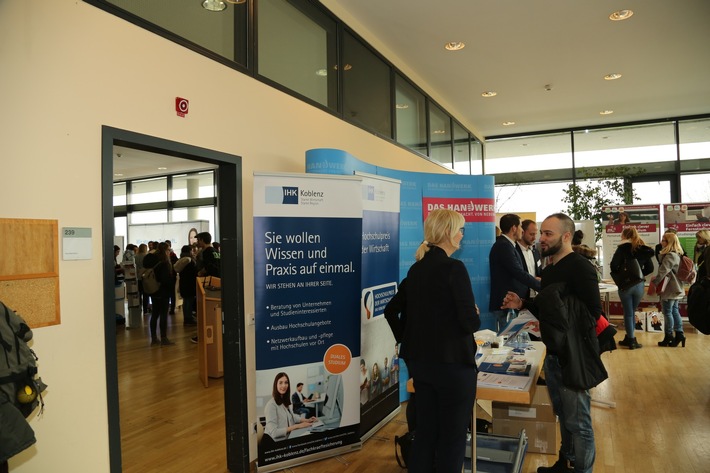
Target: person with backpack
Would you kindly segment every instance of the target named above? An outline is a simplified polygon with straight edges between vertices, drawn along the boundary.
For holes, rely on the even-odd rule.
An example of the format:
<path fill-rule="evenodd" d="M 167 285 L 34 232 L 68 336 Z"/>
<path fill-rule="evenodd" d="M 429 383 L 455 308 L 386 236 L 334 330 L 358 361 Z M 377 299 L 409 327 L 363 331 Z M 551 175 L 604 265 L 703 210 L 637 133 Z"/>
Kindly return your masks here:
<path fill-rule="evenodd" d="M 151 346 L 166 346 L 175 344 L 167 336 L 167 322 L 171 293 L 174 293 L 174 272 L 172 264 L 170 260 L 170 248 L 166 243 L 162 242 L 158 244 L 158 249 L 155 254 L 157 261 L 153 266 L 147 265 L 152 262 L 147 256 L 144 260 L 144 266 L 149 269 L 152 268 L 156 278 L 160 285 L 157 291 L 151 295 L 153 303 L 153 308 L 150 320 L 150 324 Z M 160 337 L 157 332 L 158 324 L 160 329 Z"/>
<path fill-rule="evenodd" d="M 610 271 L 619 271 L 626 260 L 631 259 L 637 260 L 644 276 L 651 274 L 654 269 L 653 260 L 654 250 L 645 244 L 634 226 L 624 228 L 622 232 L 622 239 L 617 248 L 610 263 Z M 635 336 L 635 313 L 644 295 L 644 280 L 643 280 L 627 288 L 619 288 L 618 292 L 624 314 L 625 338 L 617 344 L 630 348 L 630 350 L 642 348 Z"/>
<path fill-rule="evenodd" d="M 683 332 L 683 325 L 679 310 L 679 302 L 685 295 L 682 283 L 676 278 L 681 259 L 682 249 L 676 234 L 671 232 L 666 232 L 663 236 L 661 241 L 662 249 L 660 253 L 660 264 L 657 275 L 651 280 L 658 288 L 662 288 L 659 294 L 665 319 L 665 338 L 657 344 L 660 346 L 676 347 L 680 344 L 685 347 L 686 339 Z M 675 329 L 675 337 L 672 335 Z"/>
<path fill-rule="evenodd" d="M 183 302 L 182 306 L 183 318 L 183 324 L 187 326 L 196 325 L 197 322 L 193 314 L 194 309 L 196 309 L 196 285 L 197 271 L 196 264 L 193 257 L 193 251 L 194 247 L 190 245 L 184 245 L 181 250 L 180 258 L 174 265 L 174 269 L 179 275 L 179 289 Z"/>
<path fill-rule="evenodd" d="M 697 280 L 700 281 L 705 278 L 710 277 L 710 270 L 708 267 L 710 264 L 710 230 L 701 230 L 696 233 L 696 244 L 694 250 L 694 256 L 697 267 Z"/>

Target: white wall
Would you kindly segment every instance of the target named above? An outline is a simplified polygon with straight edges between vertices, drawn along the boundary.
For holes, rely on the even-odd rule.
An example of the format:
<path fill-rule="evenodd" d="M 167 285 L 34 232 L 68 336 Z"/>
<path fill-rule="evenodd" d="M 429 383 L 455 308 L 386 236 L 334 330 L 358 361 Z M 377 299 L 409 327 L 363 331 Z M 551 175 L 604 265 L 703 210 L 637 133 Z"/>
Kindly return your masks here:
<path fill-rule="evenodd" d="M 90 227 L 93 231 L 93 260 L 60 262 L 61 324 L 35 330 L 35 345 L 40 355 L 41 373 L 50 386 L 46 399 L 47 407 L 43 418 L 31 421 L 39 443 L 10 461 L 13 473 L 38 472 L 109 471 L 102 280 L 101 185 L 101 125 L 106 125 L 242 156 L 244 185 L 245 312 L 253 312 L 252 191 L 254 171 L 303 172 L 305 150 L 320 147 L 344 149 L 360 159 L 390 168 L 443 173 L 443 169 L 282 93 L 78 0 L 1 0 L 0 7 L 0 155 L 3 179 L 0 185 L 0 218 L 57 219 L 60 226 Z M 250 418 L 255 418 L 254 395 L 253 325 L 248 327 L 247 338 Z M 189 117 L 179 119 L 173 110 L 176 95 L 190 99 Z M 255 445 L 251 445 L 252 459 L 255 455 Z"/>

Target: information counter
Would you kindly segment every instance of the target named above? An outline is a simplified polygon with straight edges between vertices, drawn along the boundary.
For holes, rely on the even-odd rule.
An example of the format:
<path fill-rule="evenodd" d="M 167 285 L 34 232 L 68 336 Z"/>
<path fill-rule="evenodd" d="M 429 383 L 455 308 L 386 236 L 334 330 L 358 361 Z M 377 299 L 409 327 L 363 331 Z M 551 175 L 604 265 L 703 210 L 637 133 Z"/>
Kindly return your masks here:
<path fill-rule="evenodd" d="M 196 282 L 197 290 L 198 364 L 199 377 L 205 387 L 209 386 L 209 378 L 218 378 L 223 377 L 223 349 L 221 295 L 221 279 L 214 277 L 198 277 Z"/>

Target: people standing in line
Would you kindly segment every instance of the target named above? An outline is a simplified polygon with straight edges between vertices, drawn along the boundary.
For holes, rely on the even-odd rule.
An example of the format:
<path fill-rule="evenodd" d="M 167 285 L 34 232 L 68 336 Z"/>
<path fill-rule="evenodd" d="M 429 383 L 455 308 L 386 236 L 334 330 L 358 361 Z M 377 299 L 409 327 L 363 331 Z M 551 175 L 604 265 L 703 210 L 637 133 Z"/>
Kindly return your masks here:
<path fill-rule="evenodd" d="M 542 268 L 540 255 L 535 245 L 537 234 L 537 226 L 534 221 L 527 219 L 522 221 L 521 225 L 522 229 L 522 233 L 517 242 L 516 248 L 519 252 L 525 263 L 528 273 L 535 278 L 540 278 Z M 534 289 L 530 289 L 528 297 L 534 297 L 535 293 Z"/>
<path fill-rule="evenodd" d="M 197 235 L 197 245 L 200 250 L 197 256 L 197 262 L 198 276 L 207 276 L 220 277 L 221 271 L 221 264 L 220 253 L 216 251 L 211 244 L 212 240 L 211 234 L 208 232 L 202 232 Z"/>
<path fill-rule="evenodd" d="M 703 278 L 710 277 L 710 257 L 710 230 L 701 230 L 696 233 L 696 244 L 694 248 L 694 257 L 697 268 L 697 280 L 701 281 Z"/>
<path fill-rule="evenodd" d="M 668 278 L 665 287 L 659 295 L 665 320 L 665 338 L 657 344 L 660 346 L 677 347 L 680 343 L 684 348 L 686 340 L 684 334 L 682 321 L 679 311 L 679 302 L 684 297 L 685 293 L 682 283 L 677 279 L 676 274 L 678 270 L 682 253 L 682 248 L 675 233 L 667 232 L 663 235 L 661 243 L 663 248 L 660 252 L 661 260 L 657 274 L 652 281 L 657 287 L 661 287 L 663 280 Z M 675 329 L 675 337 L 672 335 Z"/>
<path fill-rule="evenodd" d="M 506 327 L 508 311 L 500 310 L 500 303 L 509 291 L 515 292 L 522 299 L 528 297 L 530 288 L 535 291 L 540 291 L 540 280 L 528 272 L 521 252 L 516 249 L 516 243 L 522 236 L 523 230 L 520 217 L 514 214 L 505 214 L 500 220 L 501 237 L 496 240 L 491 249 L 489 255 L 490 281 L 490 301 L 489 310 L 495 315 L 497 324 L 497 331 L 500 332 Z"/>
<path fill-rule="evenodd" d="M 136 272 L 140 304 L 145 315 L 149 310 L 149 295 L 145 294 L 142 281 L 142 274 L 145 268 L 144 265 L 144 259 L 148 251 L 148 247 L 145 243 L 141 243 L 138 247 L 135 257 Z"/>
<path fill-rule="evenodd" d="M 272 390 L 272 398 L 267 401 L 264 408 L 266 426 L 265 424 L 264 434 L 269 436 L 275 441 L 285 440 L 293 430 L 310 427 L 317 419 L 313 417 L 308 418 L 299 414 L 294 414 L 291 408 L 290 385 L 290 381 L 288 375 L 284 372 L 280 372 L 275 377 Z"/>
<path fill-rule="evenodd" d="M 509 292 L 502 300 L 501 308 L 529 308 L 541 321 L 541 336 L 547 347 L 547 353 L 544 363 L 545 378 L 554 410 L 560 420 L 561 442 L 558 461 L 550 467 L 538 467 L 537 473 L 565 473 L 569 472 L 592 473 L 595 456 L 595 444 L 591 413 L 591 398 L 589 390 L 578 387 L 582 373 L 571 368 L 562 352 L 549 344 L 552 340 L 565 340 L 569 343 L 579 344 L 583 340 L 589 340 L 592 345 L 597 344 L 597 352 L 587 351 L 581 353 L 574 351 L 577 359 L 584 367 L 585 375 L 591 367 L 595 384 L 606 378 L 606 371 L 598 368 L 601 363 L 595 334 L 594 320 L 601 316 L 602 308 L 596 273 L 585 258 L 573 251 L 571 242 L 575 229 L 573 220 L 565 214 L 558 213 L 547 217 L 541 225 L 540 242 L 542 257 L 550 257 L 551 262 L 543 269 L 541 291 L 535 299 L 524 301 L 514 292 Z M 568 315 L 581 322 L 575 324 L 576 330 L 565 332 L 564 338 L 555 332 L 562 316 L 558 304 L 550 303 L 556 299 L 550 295 L 560 297 L 577 310 L 568 310 Z M 563 350 L 572 349 L 573 345 L 567 345 Z M 550 321 L 543 325 L 543 320 Z"/>
<path fill-rule="evenodd" d="M 183 324 L 191 326 L 197 323 L 193 314 L 196 308 L 196 283 L 197 273 L 196 264 L 194 260 L 194 247 L 188 245 L 184 245 L 181 250 L 180 259 L 175 263 L 174 268 L 179 277 L 179 289 L 182 300 Z"/>
<path fill-rule="evenodd" d="M 174 282 L 174 272 L 169 256 L 169 247 L 165 242 L 159 244 L 156 252 L 157 262 L 153 267 L 156 279 L 160 284 L 158 291 L 152 294 L 153 306 L 150 322 L 151 346 L 157 345 L 166 346 L 175 344 L 167 336 L 167 322 L 169 306 L 170 293 L 174 291 Z M 157 329 L 159 324 L 160 331 L 158 335 Z M 147 265 L 146 260 L 146 256 L 143 263 Z"/>
<path fill-rule="evenodd" d="M 407 463 L 411 473 L 430 472 L 461 472 L 464 460 L 467 431 L 476 393 L 476 379 L 475 346 L 473 334 L 481 326 L 468 272 L 464 264 L 451 256 L 460 246 L 464 231 L 464 216 L 452 210 L 436 209 L 429 214 L 424 223 L 424 240 L 415 253 L 415 262 L 409 270 L 405 281 L 384 310 L 397 341 L 401 341 L 401 357 L 406 363 L 413 381 L 417 402 L 415 412 L 417 431 Z M 514 255 L 514 247 L 506 241 Z"/>
<path fill-rule="evenodd" d="M 644 276 L 651 274 L 654 270 L 653 260 L 654 250 L 645 244 L 635 227 L 629 226 L 622 231 L 622 239 L 618 245 L 610 263 L 611 272 L 619 271 L 624 265 L 626 260 L 633 259 L 637 260 Z M 645 281 L 643 280 L 628 288 L 619 288 L 618 292 L 624 314 L 625 338 L 617 344 L 633 349 L 642 348 L 635 336 L 635 312 L 643 298 Z"/>

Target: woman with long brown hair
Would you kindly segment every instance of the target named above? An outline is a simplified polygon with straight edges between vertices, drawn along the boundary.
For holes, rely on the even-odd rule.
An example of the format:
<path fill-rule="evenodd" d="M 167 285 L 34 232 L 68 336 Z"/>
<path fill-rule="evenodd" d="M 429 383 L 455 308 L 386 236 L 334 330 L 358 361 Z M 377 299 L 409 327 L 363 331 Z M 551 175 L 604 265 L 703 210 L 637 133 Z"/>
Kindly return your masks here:
<path fill-rule="evenodd" d="M 622 238 L 611 260 L 610 267 L 612 272 L 619 271 L 627 260 L 633 259 L 637 260 L 644 276 L 652 273 L 654 269 L 653 260 L 654 250 L 646 245 L 634 226 L 624 228 L 622 232 Z M 626 333 L 624 340 L 620 341 L 619 345 L 633 349 L 642 348 L 635 336 L 635 312 L 644 294 L 644 279 L 627 288 L 619 287 L 618 292 L 624 314 L 624 325 Z"/>

